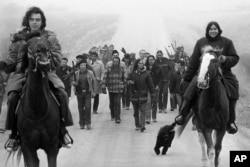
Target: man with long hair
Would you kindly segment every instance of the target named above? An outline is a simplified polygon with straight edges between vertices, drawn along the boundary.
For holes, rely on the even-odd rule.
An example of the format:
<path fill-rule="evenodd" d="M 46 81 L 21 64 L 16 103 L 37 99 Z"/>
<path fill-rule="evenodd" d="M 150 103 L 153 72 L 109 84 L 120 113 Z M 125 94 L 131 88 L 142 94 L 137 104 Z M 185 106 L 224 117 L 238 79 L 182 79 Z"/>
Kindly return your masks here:
<path fill-rule="evenodd" d="M 11 76 L 9 84 L 7 85 L 8 101 L 8 111 L 7 116 L 6 129 L 12 130 L 8 140 L 5 145 L 6 150 L 10 152 L 17 149 L 18 143 L 17 123 L 15 111 L 20 97 L 20 92 L 21 92 L 26 79 L 25 74 L 22 70 L 22 57 L 24 56 L 23 51 L 24 46 L 28 43 L 30 38 L 34 36 L 38 36 L 45 37 L 50 45 L 49 51 L 51 54 L 51 70 L 48 74 L 49 80 L 51 83 L 51 89 L 56 97 L 60 104 L 60 114 L 61 118 L 60 125 L 60 136 L 62 136 L 62 145 L 66 147 L 70 147 L 72 145 L 73 141 L 66 130 L 65 126 L 69 126 L 73 125 L 73 121 L 68 105 L 68 98 L 67 94 L 64 89 L 64 85 L 60 78 L 56 75 L 55 70 L 60 64 L 62 58 L 61 47 L 55 33 L 51 31 L 45 30 L 46 24 L 46 19 L 44 13 L 40 8 L 36 7 L 29 8 L 24 17 L 22 23 L 22 30 L 13 35 L 9 51 L 9 57 L 2 61 L 0 61 L 0 69 L 10 72 L 14 72 L 14 75 Z M 34 54 L 30 49 L 28 54 Z"/>

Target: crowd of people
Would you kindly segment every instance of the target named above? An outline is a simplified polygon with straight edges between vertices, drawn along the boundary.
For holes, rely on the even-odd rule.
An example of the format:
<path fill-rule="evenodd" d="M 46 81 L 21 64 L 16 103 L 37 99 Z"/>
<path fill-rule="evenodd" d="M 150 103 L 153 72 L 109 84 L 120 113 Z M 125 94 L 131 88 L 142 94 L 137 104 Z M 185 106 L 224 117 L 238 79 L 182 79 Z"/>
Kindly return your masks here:
<path fill-rule="evenodd" d="M 180 108 L 179 114 L 176 119 L 176 123 L 181 125 L 185 122 L 185 118 L 192 106 L 193 97 L 187 94 L 185 90 L 196 89 L 193 85 L 197 82 L 195 76 L 198 69 L 202 46 L 211 45 L 214 47 L 224 48 L 223 52 L 220 58 L 222 65 L 222 72 L 226 79 L 230 80 L 233 86 L 226 91 L 233 92 L 230 98 L 230 120 L 228 127 L 230 133 L 236 133 L 237 129 L 235 122 L 235 107 L 238 96 L 238 83 L 236 77 L 231 73 L 231 68 L 237 64 L 239 58 L 234 48 L 232 41 L 221 36 L 222 30 L 217 22 L 212 22 L 208 24 L 206 31 L 206 36 L 197 42 L 194 51 L 190 59 L 182 46 L 174 48 L 174 54 L 170 54 L 166 48 L 167 56 L 161 49 L 154 53 L 150 53 L 143 49 L 139 51 L 138 59 L 135 53 L 127 53 L 125 48 L 115 49 L 114 45 L 99 47 L 92 47 L 88 53 L 82 53 L 76 56 L 76 62 L 71 68 L 68 64 L 68 58 L 62 56 L 60 45 L 54 33 L 45 29 L 46 25 L 46 20 L 43 11 L 37 7 L 33 7 L 28 10 L 21 25 L 25 28 L 13 35 L 9 58 L 0 61 L 0 68 L 14 73 L 10 79 L 11 81 L 7 92 L 9 97 L 8 102 L 8 113 L 7 122 L 9 122 L 8 129 L 12 131 L 10 137 L 5 146 L 8 151 L 14 150 L 17 144 L 17 134 L 15 110 L 19 99 L 19 94 L 25 82 L 25 73 L 21 73 L 19 64 L 22 63 L 22 54 L 18 54 L 22 51 L 22 46 L 29 40 L 27 34 L 37 31 L 48 40 L 51 45 L 50 50 L 52 55 L 61 63 L 56 65 L 54 69 L 49 73 L 49 79 L 53 87 L 53 92 L 60 103 L 62 138 L 63 146 L 70 147 L 73 142 L 67 131 L 65 126 L 70 126 L 73 124 L 68 104 L 68 98 L 73 95 L 71 94 L 72 85 L 77 99 L 79 115 L 79 125 L 81 129 L 92 129 L 91 124 L 91 109 L 95 115 L 102 111 L 98 110 L 100 94 L 108 94 L 109 98 L 110 120 L 118 124 L 122 122 L 121 113 L 121 109 L 130 110 L 132 104 L 134 113 L 135 125 L 135 129 L 144 132 L 146 129 L 146 124 L 153 122 L 157 122 L 157 113 L 167 113 L 168 99 L 170 93 L 170 111 Z M 192 81 L 191 88 L 188 83 Z M 93 107 L 91 102 L 93 97 Z"/>
<path fill-rule="evenodd" d="M 108 92 L 109 99 L 110 119 L 117 123 L 121 123 L 121 109 L 130 110 L 132 104 L 134 112 L 135 126 L 137 130 L 141 130 L 142 132 L 146 129 L 144 123 L 149 124 L 152 122 L 157 122 L 157 113 L 167 113 L 168 97 L 169 91 L 170 89 L 170 99 L 171 111 L 177 110 L 177 103 L 180 108 L 184 88 L 180 83 L 189 61 L 183 61 L 190 59 L 186 54 L 184 57 L 184 51 L 177 48 L 177 52 L 173 55 L 168 55 L 164 56 L 163 50 L 158 50 L 155 55 L 152 54 L 143 49 L 139 51 L 139 58 L 136 58 L 136 53 L 127 53 L 125 49 L 121 48 L 122 56 L 118 50 L 114 49 L 114 45 L 110 45 L 111 47 L 105 52 L 98 47 L 92 47 L 88 53 L 83 53 L 76 56 L 76 62 L 74 67 L 69 67 L 67 64 L 67 58 L 63 58 L 62 64 L 57 70 L 57 75 L 61 78 L 65 85 L 66 90 L 71 90 L 69 86 L 73 85 L 76 97 L 77 95 L 79 115 L 79 124 L 81 129 L 91 129 L 91 109 L 93 110 L 93 114 L 98 114 L 99 94 L 105 94 Z M 91 107 L 91 96 L 93 99 L 93 107 Z M 111 51 L 111 56 L 107 54 Z M 69 96 L 71 93 L 67 91 Z"/>

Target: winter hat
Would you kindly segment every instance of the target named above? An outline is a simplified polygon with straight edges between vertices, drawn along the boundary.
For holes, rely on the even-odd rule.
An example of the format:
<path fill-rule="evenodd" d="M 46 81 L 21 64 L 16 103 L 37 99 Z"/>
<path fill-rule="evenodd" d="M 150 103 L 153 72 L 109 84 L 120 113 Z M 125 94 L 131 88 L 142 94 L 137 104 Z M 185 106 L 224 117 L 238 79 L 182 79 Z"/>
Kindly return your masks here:
<path fill-rule="evenodd" d="M 113 50 L 112 53 L 113 56 L 116 52 L 119 56 L 119 52 L 117 50 Z"/>
<path fill-rule="evenodd" d="M 156 54 L 160 53 L 163 54 L 162 50 L 158 50 L 156 53 Z"/>
<path fill-rule="evenodd" d="M 93 51 L 92 52 L 91 50 L 90 55 L 94 55 L 94 56 L 98 57 L 98 56 L 97 52 Z"/>

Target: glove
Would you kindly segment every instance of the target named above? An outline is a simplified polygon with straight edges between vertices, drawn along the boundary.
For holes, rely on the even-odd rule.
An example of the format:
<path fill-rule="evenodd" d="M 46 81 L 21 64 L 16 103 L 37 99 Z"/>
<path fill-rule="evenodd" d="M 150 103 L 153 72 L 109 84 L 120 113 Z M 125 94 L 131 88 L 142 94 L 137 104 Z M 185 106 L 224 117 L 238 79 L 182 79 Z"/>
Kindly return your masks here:
<path fill-rule="evenodd" d="M 218 59 L 220 63 L 224 63 L 226 59 L 226 56 L 222 55 L 220 55 Z"/>
<path fill-rule="evenodd" d="M 6 69 L 5 68 L 7 65 L 4 61 L 0 61 L 0 70 Z"/>

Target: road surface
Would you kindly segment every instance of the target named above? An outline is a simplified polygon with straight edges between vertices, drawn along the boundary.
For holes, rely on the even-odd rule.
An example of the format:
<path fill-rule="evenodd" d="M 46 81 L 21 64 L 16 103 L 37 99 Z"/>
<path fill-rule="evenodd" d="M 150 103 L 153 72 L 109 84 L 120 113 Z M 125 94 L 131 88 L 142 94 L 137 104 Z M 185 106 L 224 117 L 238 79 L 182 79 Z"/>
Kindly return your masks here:
<path fill-rule="evenodd" d="M 74 139 L 74 146 L 70 149 L 61 148 L 58 158 L 58 167 L 88 167 L 169 167 L 201 167 L 201 151 L 197 136 L 197 132 L 191 130 L 191 123 L 189 123 L 181 137 L 174 140 L 172 146 L 167 153 L 167 155 L 161 156 L 163 155 L 157 156 L 153 150 L 159 128 L 166 124 L 171 124 L 178 111 L 170 112 L 168 108 L 168 114 L 160 113 L 157 114 L 158 123 L 152 123 L 146 126 L 146 131 L 143 133 L 135 130 L 132 106 L 129 110 L 122 109 L 121 116 L 122 121 L 119 125 L 110 120 L 110 113 L 108 107 L 109 103 L 107 95 L 100 95 L 99 114 L 93 115 L 92 113 L 92 130 L 80 130 L 78 122 L 78 114 L 76 98 L 71 96 L 70 106 L 74 121 L 74 126 L 67 128 Z M 229 154 L 230 150 L 250 150 L 249 131 L 246 129 L 240 127 L 239 132 L 235 135 L 226 134 L 223 142 L 223 146 L 221 154 L 221 167 L 229 167 Z M 9 132 L 8 131 L 3 134 L 0 134 L 0 156 L 1 166 L 3 166 L 7 156 L 6 152 L 4 149 L 4 144 L 8 137 Z M 38 153 L 42 167 L 47 167 L 46 157 L 43 151 L 39 149 Z M 11 167 L 15 166 L 15 161 L 9 160 L 6 167 Z M 2 113 L 0 120 L 0 125 L 3 126 L 4 116 L 6 114 Z M 24 166 L 22 160 L 20 166 Z"/>

